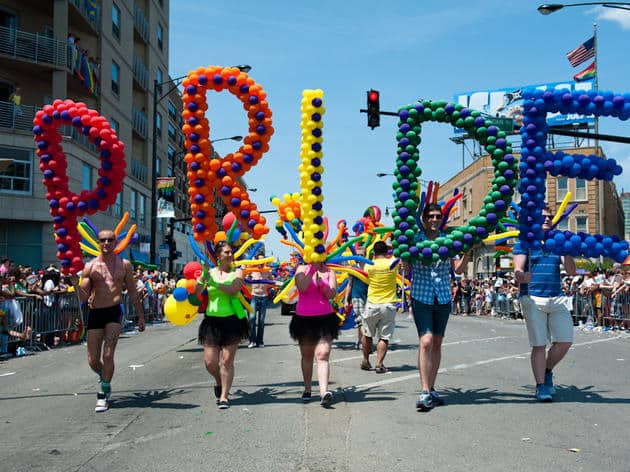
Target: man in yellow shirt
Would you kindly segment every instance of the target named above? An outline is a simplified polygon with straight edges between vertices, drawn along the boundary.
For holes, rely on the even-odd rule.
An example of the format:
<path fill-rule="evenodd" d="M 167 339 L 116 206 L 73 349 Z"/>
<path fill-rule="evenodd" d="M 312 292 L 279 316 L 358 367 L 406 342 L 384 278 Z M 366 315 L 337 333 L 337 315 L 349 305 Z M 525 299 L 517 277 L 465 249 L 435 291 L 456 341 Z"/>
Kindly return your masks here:
<path fill-rule="evenodd" d="M 364 334 L 363 353 L 364 358 L 361 365 L 362 370 L 370 369 L 369 357 L 373 343 L 373 338 L 377 338 L 377 356 L 375 370 L 377 374 L 387 373 L 387 369 L 383 364 L 388 348 L 388 344 L 394 332 L 396 310 L 395 303 L 397 299 L 396 294 L 396 281 L 398 270 L 396 263 L 392 268 L 393 260 L 388 257 L 388 246 L 382 241 L 374 243 L 374 264 L 364 266 L 369 280 L 367 299 L 363 321 L 363 330 Z"/>

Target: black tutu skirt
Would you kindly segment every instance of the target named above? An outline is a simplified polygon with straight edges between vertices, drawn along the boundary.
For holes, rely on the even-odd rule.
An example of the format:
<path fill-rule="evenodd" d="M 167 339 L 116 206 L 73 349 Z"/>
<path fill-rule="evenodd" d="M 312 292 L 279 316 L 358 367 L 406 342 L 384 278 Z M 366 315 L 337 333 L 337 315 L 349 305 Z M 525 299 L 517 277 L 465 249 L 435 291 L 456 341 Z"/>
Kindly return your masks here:
<path fill-rule="evenodd" d="M 304 342 L 317 343 L 322 337 L 329 337 L 332 339 L 338 339 L 340 319 L 334 312 L 329 314 L 316 316 L 304 316 L 294 315 L 291 320 L 289 328 L 291 338 L 300 342 Z"/>
<path fill-rule="evenodd" d="M 242 340 L 248 338 L 249 334 L 249 326 L 247 318 L 239 319 L 235 314 L 227 317 L 223 317 L 205 316 L 199 327 L 198 342 L 202 345 L 222 347 L 238 343 Z"/>

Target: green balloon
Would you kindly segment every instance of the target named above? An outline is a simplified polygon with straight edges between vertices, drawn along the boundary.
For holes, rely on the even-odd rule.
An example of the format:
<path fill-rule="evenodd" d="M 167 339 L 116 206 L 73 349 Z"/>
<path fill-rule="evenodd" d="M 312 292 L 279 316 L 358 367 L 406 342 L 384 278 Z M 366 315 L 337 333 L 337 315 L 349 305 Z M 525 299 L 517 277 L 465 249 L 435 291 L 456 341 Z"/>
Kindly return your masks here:
<path fill-rule="evenodd" d="M 417 209 L 418 203 L 411 198 L 404 202 L 404 206 L 411 211 L 415 211 L 416 207 Z"/>
<path fill-rule="evenodd" d="M 398 248 L 401 252 L 405 252 L 408 251 L 409 247 L 409 245 L 407 244 L 399 244 Z"/>
<path fill-rule="evenodd" d="M 467 116 L 464 121 L 467 128 L 472 128 L 474 125 L 474 117 L 472 116 Z"/>
<path fill-rule="evenodd" d="M 488 136 L 487 139 L 488 144 L 495 144 L 497 139 L 495 136 Z"/>
<path fill-rule="evenodd" d="M 410 239 L 414 239 L 416 234 L 414 230 L 412 229 L 406 229 L 404 233 L 405 236 Z"/>
<path fill-rule="evenodd" d="M 476 133 L 477 138 L 484 137 L 486 136 L 487 132 L 487 128 L 482 126 L 482 127 L 477 128 Z"/>
<path fill-rule="evenodd" d="M 415 108 L 411 107 L 408 110 L 409 115 L 412 116 L 418 115 L 418 111 Z"/>
<path fill-rule="evenodd" d="M 455 127 L 460 128 L 464 128 L 465 126 L 465 124 L 464 119 L 460 118 L 459 118 L 454 122 Z"/>
<path fill-rule="evenodd" d="M 497 149 L 495 145 L 490 145 L 486 146 L 486 150 L 491 156 L 496 149 Z"/>
<path fill-rule="evenodd" d="M 406 251 L 402 253 L 397 257 L 399 257 L 404 260 L 410 260 L 411 258 L 411 254 L 407 251 Z"/>
<path fill-rule="evenodd" d="M 432 262 L 437 262 L 441 259 L 440 258 L 438 254 L 434 252 L 432 255 Z"/>

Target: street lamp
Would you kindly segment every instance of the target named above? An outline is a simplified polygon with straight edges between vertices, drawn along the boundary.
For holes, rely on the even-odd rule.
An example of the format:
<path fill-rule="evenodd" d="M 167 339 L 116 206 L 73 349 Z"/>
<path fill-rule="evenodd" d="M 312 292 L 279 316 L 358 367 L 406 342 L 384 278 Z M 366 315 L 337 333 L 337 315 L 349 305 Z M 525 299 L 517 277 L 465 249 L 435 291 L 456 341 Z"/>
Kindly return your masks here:
<path fill-rule="evenodd" d="M 395 208 L 396 207 L 386 206 L 385 207 L 385 215 L 388 216 L 390 215 L 390 210 L 394 210 Z"/>
<path fill-rule="evenodd" d="M 588 2 L 584 3 L 564 4 L 546 4 L 540 5 L 537 9 L 540 13 L 544 15 L 548 15 L 557 11 L 565 7 L 582 6 L 589 6 L 596 5 L 609 8 L 615 8 L 625 10 L 630 10 L 630 2 Z"/>
<path fill-rule="evenodd" d="M 380 178 L 387 176 L 395 176 L 395 175 L 391 173 L 387 173 L 379 172 L 375 174 L 377 175 L 376 176 Z M 426 185 L 428 185 L 430 182 L 428 180 L 419 178 L 417 180 L 422 183 Z"/>
<path fill-rule="evenodd" d="M 153 134 L 152 139 L 152 164 L 151 168 L 153 173 L 151 187 L 151 232 L 150 251 L 149 258 L 151 263 L 155 263 L 157 240 L 157 184 L 155 168 L 157 163 L 157 118 L 158 116 L 157 105 L 174 90 L 175 90 L 188 75 L 185 75 L 160 83 L 154 78 L 153 89 L 153 111 L 152 130 Z M 161 86 L 167 84 L 173 84 L 171 88 L 164 94 L 160 96 L 159 90 Z M 246 73 L 251 70 L 251 66 L 247 65 L 233 66 Z M 220 138 L 223 139 L 240 140 L 243 138 L 235 136 L 228 138 Z"/>

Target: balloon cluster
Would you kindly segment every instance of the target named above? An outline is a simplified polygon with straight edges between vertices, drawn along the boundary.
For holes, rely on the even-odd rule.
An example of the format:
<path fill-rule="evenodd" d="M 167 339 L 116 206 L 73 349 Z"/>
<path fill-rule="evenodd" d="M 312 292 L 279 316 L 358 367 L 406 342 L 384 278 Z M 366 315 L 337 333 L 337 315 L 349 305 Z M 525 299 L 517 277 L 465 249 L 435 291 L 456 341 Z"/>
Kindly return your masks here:
<path fill-rule="evenodd" d="M 207 305 L 207 293 L 203 293 L 200 298 L 195 294 L 197 279 L 202 273 L 202 265 L 198 262 L 190 262 L 185 265 L 183 272 L 184 277 L 177 282 L 172 294 L 168 297 L 164 305 L 164 312 L 167 319 L 172 323 L 176 325 L 185 325 L 193 321 L 198 313 L 203 313 Z"/>
<path fill-rule="evenodd" d="M 40 159 L 40 169 L 43 174 L 43 182 L 47 189 L 46 197 L 48 201 L 53 222 L 57 247 L 57 254 L 63 273 L 75 274 L 84 267 L 80 245 L 81 239 L 77 226 L 77 219 L 82 216 L 102 211 L 115 202 L 117 194 L 121 192 L 126 169 L 124 146 L 106 119 L 95 110 L 89 109 L 84 103 L 76 102 L 69 100 L 55 100 L 52 105 L 46 105 L 35 114 L 33 131 L 37 145 L 37 154 Z M 96 189 L 84 190 L 78 195 L 70 191 L 67 173 L 67 161 L 62 146 L 62 137 L 59 131 L 59 126 L 73 125 L 98 148 L 100 164 Z"/>
<path fill-rule="evenodd" d="M 215 212 L 212 206 L 215 194 L 219 194 L 230 211 L 234 213 L 244 228 L 257 239 L 268 232 L 265 218 L 258 212 L 256 204 L 252 202 L 245 188 L 238 181 L 269 149 L 268 143 L 274 131 L 271 119 L 272 113 L 266 100 L 266 92 L 249 76 L 235 67 L 210 66 L 191 71 L 183 82 L 184 122 L 182 129 L 186 137 L 186 147 L 188 151 L 185 158 L 188 168 L 189 189 L 194 237 L 198 241 L 211 240 L 216 230 Z M 226 89 L 240 100 L 248 114 L 249 134 L 238 151 L 219 158 L 213 152 L 209 135 L 209 123 L 205 116 L 207 108 L 206 93 L 209 89 L 219 92 Z"/>
<path fill-rule="evenodd" d="M 101 248 L 97 241 L 99 230 L 93 222 L 85 216 L 82 221 L 78 223 L 78 230 L 84 239 L 80 242 L 80 246 L 83 252 L 93 256 L 99 256 L 101 253 Z M 135 233 L 136 227 L 134 223 L 126 233 L 121 232 L 129 218 L 129 213 L 125 212 L 121 220 L 116 227 L 114 231 L 116 238 L 116 245 L 113 252 L 119 254 L 126 249 L 130 242 L 135 242 L 139 239 L 137 233 Z"/>
<path fill-rule="evenodd" d="M 304 243 L 304 261 L 309 262 L 320 262 L 326 259 L 326 242 L 322 203 L 324 198 L 322 190 L 322 176 L 323 172 L 322 159 L 323 155 L 322 142 L 323 115 L 325 111 L 323 104 L 323 90 L 304 90 L 301 105 L 302 121 L 301 119 L 302 141 L 300 154 L 302 160 L 299 167 L 302 197 L 301 212 L 303 221 Z"/>
<path fill-rule="evenodd" d="M 287 193 L 283 195 L 282 200 L 276 196 L 271 196 L 271 203 L 277 207 L 279 217 L 275 224 L 276 229 L 282 236 L 286 238 L 287 234 L 283 226 L 285 222 L 289 223 L 295 231 L 300 231 L 302 226 L 301 215 L 301 195 L 296 192 L 291 194 Z"/>
<path fill-rule="evenodd" d="M 395 227 L 392 243 L 395 255 L 405 260 L 419 260 L 425 264 L 450 258 L 459 253 L 467 251 L 471 246 L 485 238 L 492 232 L 510 204 L 517 180 L 517 163 L 505 133 L 493 125 L 489 124 L 479 111 L 471 110 L 460 104 L 426 100 L 400 108 L 399 115 L 398 132 L 396 138 L 398 142 L 396 168 L 394 172 L 397 181 L 392 185 L 395 192 L 395 210 L 393 216 Z M 416 241 L 416 234 L 420 230 L 418 212 L 420 201 L 418 194 L 418 180 L 422 172 L 418 165 L 421 123 L 425 121 L 434 121 L 448 123 L 465 130 L 483 145 L 492 158 L 492 163 L 495 170 L 491 190 L 485 198 L 483 206 L 479 214 L 469 220 L 470 224 L 448 229 L 445 237 L 441 236 L 432 241 Z"/>
<path fill-rule="evenodd" d="M 547 113 L 577 114 L 614 117 L 624 120 L 630 118 L 630 94 L 620 94 L 595 90 L 587 92 L 582 91 L 525 89 L 522 94 L 524 100 L 523 107 L 523 125 L 521 129 L 522 145 L 521 149 L 520 176 L 521 210 L 518 218 L 520 229 L 518 245 L 521 251 L 540 248 L 544 244 L 546 250 L 556 254 L 584 255 L 588 257 L 606 256 L 621 262 L 628 256 L 628 243 L 617 238 L 599 235 L 589 236 L 582 233 L 575 234 L 557 231 L 543 234 L 543 223 L 542 210 L 545 204 L 546 173 L 556 176 L 560 175 L 572 178 L 597 179 L 608 181 L 623 171 L 614 159 L 605 160 L 598 156 L 570 155 L 560 152 L 554 154 L 546 150 L 548 127 L 546 120 Z"/>

